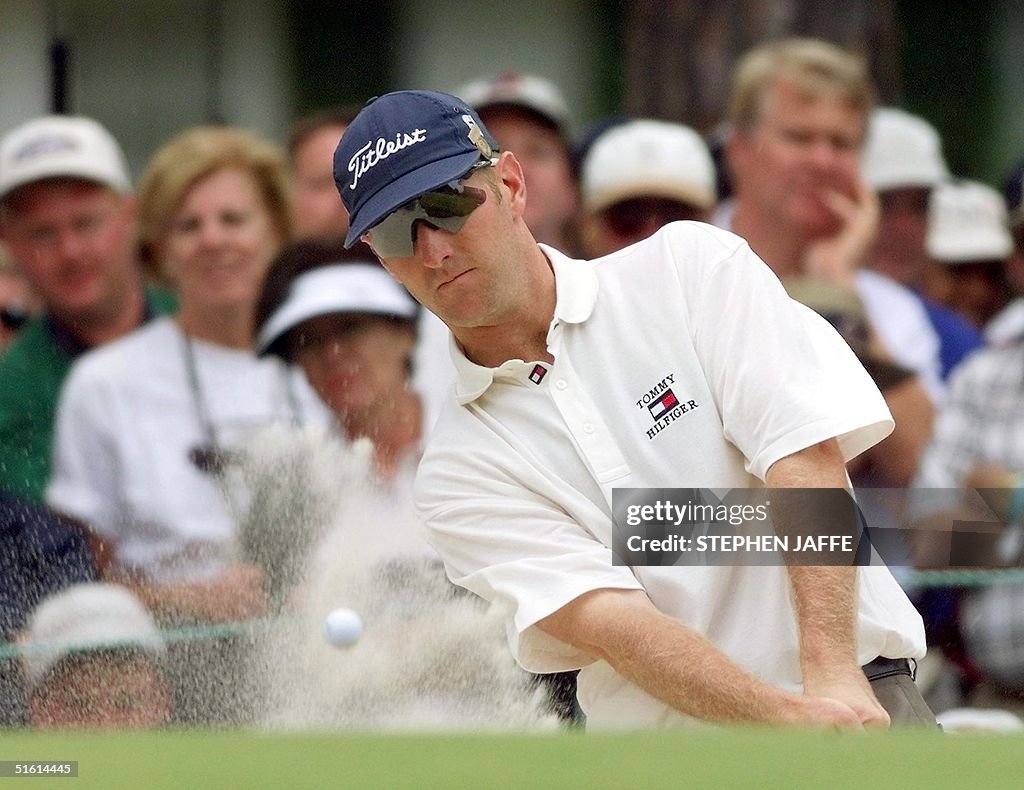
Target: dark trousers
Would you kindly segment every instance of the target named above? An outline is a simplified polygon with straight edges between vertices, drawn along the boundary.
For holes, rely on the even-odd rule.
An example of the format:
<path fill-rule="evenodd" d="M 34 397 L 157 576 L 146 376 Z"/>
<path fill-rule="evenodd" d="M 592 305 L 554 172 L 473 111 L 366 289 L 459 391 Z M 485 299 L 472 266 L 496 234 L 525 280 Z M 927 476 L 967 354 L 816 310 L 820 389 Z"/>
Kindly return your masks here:
<path fill-rule="evenodd" d="M 914 681 L 914 672 L 908 659 L 897 659 L 879 658 L 864 666 L 864 671 L 879 702 L 889 715 L 893 727 L 928 727 L 937 729 L 938 725 L 934 714 L 924 700 Z"/>

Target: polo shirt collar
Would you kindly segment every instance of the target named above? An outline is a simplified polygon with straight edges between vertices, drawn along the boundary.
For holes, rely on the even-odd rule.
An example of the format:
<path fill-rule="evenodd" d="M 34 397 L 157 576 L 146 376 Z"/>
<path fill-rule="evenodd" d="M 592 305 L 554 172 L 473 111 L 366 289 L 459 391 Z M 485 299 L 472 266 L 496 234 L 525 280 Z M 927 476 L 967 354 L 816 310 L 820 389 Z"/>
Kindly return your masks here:
<path fill-rule="evenodd" d="M 555 278 L 556 294 L 556 305 L 548 335 L 549 343 L 556 326 L 560 323 L 576 324 L 585 322 L 593 312 L 598 292 L 598 279 L 589 262 L 571 259 L 548 245 L 540 244 L 540 248 L 551 264 Z M 482 395 L 492 385 L 497 369 L 478 365 L 466 358 L 453 335 L 450 339 L 450 351 L 456 370 L 456 397 L 460 405 L 466 405 Z"/>

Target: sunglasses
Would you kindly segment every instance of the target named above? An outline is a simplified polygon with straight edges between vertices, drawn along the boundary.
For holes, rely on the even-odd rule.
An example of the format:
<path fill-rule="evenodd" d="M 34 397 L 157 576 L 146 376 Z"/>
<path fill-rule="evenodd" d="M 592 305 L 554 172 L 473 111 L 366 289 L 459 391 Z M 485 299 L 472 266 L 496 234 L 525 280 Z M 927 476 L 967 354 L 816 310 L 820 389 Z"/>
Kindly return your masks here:
<path fill-rule="evenodd" d="M 4 329 L 13 332 L 17 331 L 28 322 L 30 315 L 28 311 L 17 305 L 8 305 L 0 308 L 0 325 Z"/>
<path fill-rule="evenodd" d="M 701 219 L 703 214 L 696 208 L 675 200 L 664 198 L 637 198 L 622 201 L 609 207 L 602 212 L 602 217 L 612 231 L 620 237 L 635 237 L 645 232 L 653 221 L 660 227 L 674 221 Z"/>
<path fill-rule="evenodd" d="M 418 223 L 423 222 L 434 228 L 457 234 L 471 214 L 486 201 L 486 192 L 482 189 L 466 186 L 464 182 L 475 170 L 496 164 L 496 158 L 476 163 L 468 174 L 446 185 L 424 193 L 390 214 L 366 233 L 364 238 L 377 255 L 382 258 L 408 257 L 413 255 Z"/>

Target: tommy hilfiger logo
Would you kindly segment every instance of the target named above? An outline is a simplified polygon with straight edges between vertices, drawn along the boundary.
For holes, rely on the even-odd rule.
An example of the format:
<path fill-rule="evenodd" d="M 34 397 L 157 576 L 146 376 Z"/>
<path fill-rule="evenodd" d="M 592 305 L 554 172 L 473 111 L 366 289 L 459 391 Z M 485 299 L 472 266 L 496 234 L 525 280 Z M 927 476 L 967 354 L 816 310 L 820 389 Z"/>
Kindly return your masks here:
<path fill-rule="evenodd" d="M 547 372 L 547 369 L 542 365 L 538 364 L 537 363 L 529 375 L 530 381 L 538 385 L 541 383 Z"/>
<path fill-rule="evenodd" d="M 637 407 L 641 409 L 646 408 L 655 422 L 654 426 L 646 431 L 648 438 L 652 439 L 674 420 L 698 407 L 697 403 L 693 400 L 682 402 L 674 392 L 671 386 L 674 382 L 674 374 L 669 374 L 643 395 L 636 403 Z"/>
<path fill-rule="evenodd" d="M 664 393 L 655 400 L 647 405 L 653 419 L 658 420 L 679 403 L 677 398 L 671 389 L 667 389 Z"/>

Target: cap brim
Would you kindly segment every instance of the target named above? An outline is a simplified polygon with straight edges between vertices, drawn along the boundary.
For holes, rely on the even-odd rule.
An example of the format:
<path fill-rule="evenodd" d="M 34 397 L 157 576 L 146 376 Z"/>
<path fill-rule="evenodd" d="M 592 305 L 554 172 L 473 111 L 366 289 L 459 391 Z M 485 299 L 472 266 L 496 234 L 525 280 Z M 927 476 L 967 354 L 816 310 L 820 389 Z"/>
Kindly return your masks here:
<path fill-rule="evenodd" d="M 630 200 L 644 198 L 660 198 L 677 201 L 703 211 L 708 211 L 714 206 L 715 198 L 711 192 L 695 184 L 684 184 L 667 180 L 660 181 L 647 181 L 623 184 L 601 190 L 592 195 L 585 201 L 590 211 L 598 212 L 618 203 Z"/>
<path fill-rule="evenodd" d="M 121 194 L 127 194 L 131 188 L 129 183 L 122 178 L 111 173 L 103 167 L 79 160 L 66 162 L 47 162 L 45 167 L 26 168 L 9 180 L 5 180 L 0 187 L 0 201 L 4 200 L 17 190 L 29 185 L 44 181 L 57 180 L 69 180 L 89 182 Z"/>
<path fill-rule="evenodd" d="M 959 233 L 947 233 L 942 238 L 929 240 L 926 244 L 926 250 L 931 257 L 942 265 L 953 267 L 961 264 L 992 261 L 996 262 L 1005 260 L 1012 254 L 1014 246 L 1012 237 L 1008 231 L 1001 233 L 977 233 L 972 236 L 969 229 L 961 228 Z"/>
<path fill-rule="evenodd" d="M 420 195 L 465 175 L 474 164 L 482 158 L 479 150 L 472 150 L 428 164 L 389 183 L 370 198 L 351 216 L 350 227 L 345 240 L 345 247 L 350 248 L 370 229 L 394 211 Z"/>
<path fill-rule="evenodd" d="M 562 135 L 567 124 L 567 119 L 554 115 L 550 109 L 542 107 L 537 104 L 521 98 L 494 98 L 472 105 L 481 116 L 491 110 L 498 110 L 505 109 L 519 112 L 547 128 Z"/>

